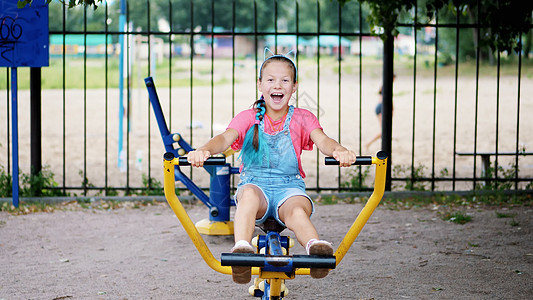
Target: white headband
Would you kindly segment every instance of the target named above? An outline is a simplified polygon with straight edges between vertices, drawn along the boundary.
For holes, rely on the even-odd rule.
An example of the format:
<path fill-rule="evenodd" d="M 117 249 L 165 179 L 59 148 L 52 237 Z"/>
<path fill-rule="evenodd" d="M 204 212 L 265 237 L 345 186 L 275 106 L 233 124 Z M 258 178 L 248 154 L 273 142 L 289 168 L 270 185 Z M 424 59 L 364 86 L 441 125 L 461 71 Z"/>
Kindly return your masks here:
<path fill-rule="evenodd" d="M 289 56 L 291 53 L 294 57 L 295 60 L 296 56 L 296 55 L 295 51 L 291 50 L 284 55 L 282 54 L 275 54 L 267 47 L 265 47 L 264 52 L 264 60 L 259 70 L 259 78 L 261 75 L 262 69 L 265 62 L 272 58 L 277 57 L 279 57 L 284 58 L 288 60 L 293 64 L 295 71 L 295 81 L 297 78 L 297 70 L 296 65 L 293 59 L 292 60 Z M 271 55 L 267 58 L 267 50 Z"/>

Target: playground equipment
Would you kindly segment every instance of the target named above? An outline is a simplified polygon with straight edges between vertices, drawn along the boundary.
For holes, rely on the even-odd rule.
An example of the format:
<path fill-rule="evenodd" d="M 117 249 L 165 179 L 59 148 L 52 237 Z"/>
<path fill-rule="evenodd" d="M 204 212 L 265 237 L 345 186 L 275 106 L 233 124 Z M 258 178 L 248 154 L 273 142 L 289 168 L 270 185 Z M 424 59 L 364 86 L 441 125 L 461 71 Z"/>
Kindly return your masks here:
<path fill-rule="evenodd" d="M 188 177 L 181 171 L 177 163 L 175 167 L 175 173 L 173 170 L 173 180 L 180 181 L 201 201 L 209 208 L 209 218 L 200 221 L 195 224 L 199 232 L 208 235 L 233 235 L 233 223 L 230 219 L 230 206 L 235 205 L 230 196 L 230 175 L 239 173 L 239 169 L 233 167 L 229 164 L 224 163 L 221 165 L 205 165 L 204 168 L 210 175 L 210 192 L 208 196 Z M 145 78 L 145 83 L 149 94 L 149 98 L 156 118 L 165 149 L 168 153 L 172 153 L 175 156 L 180 156 L 194 150 L 189 143 L 187 143 L 179 133 L 170 133 L 167 126 L 152 77 Z"/>
<path fill-rule="evenodd" d="M 265 222 L 263 229 L 267 235 L 260 235 L 253 240 L 252 244 L 257 247 L 257 254 L 229 253 L 222 253 L 220 262 L 215 258 L 189 217 L 176 194 L 174 176 L 175 166 L 188 165 L 186 157 L 177 157 L 171 152 L 164 153 L 164 189 L 166 199 L 204 260 L 213 270 L 225 274 L 231 274 L 231 266 L 252 266 L 252 275 L 258 275 L 253 284 L 249 289 L 251 295 L 265 299 L 283 299 L 288 293 L 285 283 L 286 280 L 294 279 L 296 275 L 310 275 L 310 268 L 323 268 L 334 269 L 340 263 L 384 195 L 387 164 L 387 154 L 381 150 L 375 157 L 367 156 L 357 157 L 355 165 L 375 165 L 374 191 L 339 245 L 333 256 L 289 255 L 289 249 L 294 241 L 288 237 L 279 235 L 284 228 L 276 222 L 274 224 Z M 207 160 L 204 165 L 225 164 L 225 158 L 214 157 Z M 339 163 L 332 158 L 326 158 L 326 165 L 334 165 Z"/>

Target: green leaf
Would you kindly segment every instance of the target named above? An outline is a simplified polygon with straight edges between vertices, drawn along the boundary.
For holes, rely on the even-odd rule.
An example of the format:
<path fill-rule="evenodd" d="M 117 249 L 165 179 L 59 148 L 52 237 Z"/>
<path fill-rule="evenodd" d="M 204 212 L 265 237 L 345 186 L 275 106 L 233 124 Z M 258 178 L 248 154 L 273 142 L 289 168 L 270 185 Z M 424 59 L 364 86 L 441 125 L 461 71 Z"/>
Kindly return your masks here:
<path fill-rule="evenodd" d="M 31 7 L 31 0 L 19 0 L 17 3 L 17 7 L 20 9 L 24 8 L 27 4 L 30 4 Z"/>

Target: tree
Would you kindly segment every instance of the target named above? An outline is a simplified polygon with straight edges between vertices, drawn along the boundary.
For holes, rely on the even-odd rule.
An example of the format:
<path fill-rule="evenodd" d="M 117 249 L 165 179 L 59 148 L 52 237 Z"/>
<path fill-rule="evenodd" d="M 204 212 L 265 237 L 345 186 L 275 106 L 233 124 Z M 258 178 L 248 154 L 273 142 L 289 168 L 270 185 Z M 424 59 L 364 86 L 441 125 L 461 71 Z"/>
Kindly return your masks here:
<path fill-rule="evenodd" d="M 505 51 L 509 52 L 522 50 L 523 46 L 520 42 L 520 36 L 529 32 L 532 26 L 533 1 L 493 0 L 425 0 L 417 7 L 417 0 L 400 0 L 392 1 L 370 0 L 360 0 L 369 6 L 370 12 L 368 20 L 374 32 L 384 38 L 387 33 L 398 34 L 399 17 L 403 14 L 412 14 L 415 7 L 419 8 L 428 20 L 433 19 L 439 11 L 448 10 L 455 14 L 468 14 L 473 24 L 479 24 L 482 31 L 480 37 L 481 46 L 487 45 L 494 51 Z M 343 5 L 352 0 L 336 0 Z"/>
<path fill-rule="evenodd" d="M 386 31 L 395 36 L 402 30 L 409 34 L 412 29 L 408 26 L 399 26 L 403 23 L 410 24 L 415 20 L 419 24 L 430 24 L 438 17 L 439 23 L 455 24 L 458 18 L 461 25 L 467 24 L 472 25 L 468 30 L 461 29 L 459 58 L 475 57 L 479 35 L 480 58 L 488 57 L 496 51 L 506 51 L 510 53 L 521 49 L 526 50 L 531 48 L 531 34 L 533 1 L 499 0 L 400 0 L 391 1 L 371 0 L 330 0 L 308 1 L 284 0 L 272 1 L 226 0 L 197 1 L 185 0 L 128 0 L 127 18 L 134 24 L 134 30 L 157 32 L 160 19 L 167 20 L 173 31 L 199 30 L 209 33 L 214 25 L 217 30 L 229 31 L 234 27 L 238 31 L 274 32 L 275 27 L 280 32 L 296 32 L 297 25 L 300 33 L 321 31 L 336 34 L 340 28 L 342 32 L 366 32 L 370 30 L 383 38 Z M 70 8 L 79 6 L 92 7 L 92 10 L 68 9 L 66 29 L 71 30 L 83 30 L 85 12 L 87 17 L 87 30 L 101 30 L 106 20 L 102 20 L 104 12 L 96 9 L 103 4 L 102 0 L 55 0 Z M 452 57 L 455 53 L 455 36 L 452 32 L 439 34 L 439 51 Z M 117 21 L 120 1 L 117 0 L 109 3 L 109 19 Z M 51 5 L 50 15 L 62 17 L 62 5 Z M 50 30 L 61 30 L 62 23 L 50 22 Z M 20 6 L 31 4 L 33 0 L 18 1 Z M 108 30 L 114 30 L 118 23 L 114 21 Z M 366 21 L 359 20 L 360 13 Z M 343 24 L 338 24 L 340 14 Z M 235 16 L 233 16 L 233 5 L 235 5 Z M 49 3 L 54 0 L 40 0 Z M 521 35 L 525 36 L 520 44 Z M 319 13 L 321 20 L 316 20 Z M 50 20 L 61 20 L 55 17 Z M 296 16 L 298 11 L 298 25 Z"/>

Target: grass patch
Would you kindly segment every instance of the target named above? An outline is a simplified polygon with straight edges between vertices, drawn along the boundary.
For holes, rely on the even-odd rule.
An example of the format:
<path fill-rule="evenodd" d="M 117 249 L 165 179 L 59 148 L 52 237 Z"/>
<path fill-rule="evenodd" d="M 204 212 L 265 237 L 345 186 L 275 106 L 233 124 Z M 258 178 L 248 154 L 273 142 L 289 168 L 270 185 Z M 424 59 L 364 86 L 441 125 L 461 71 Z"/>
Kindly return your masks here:
<path fill-rule="evenodd" d="M 510 221 L 510 226 L 515 227 L 520 226 L 520 223 L 513 218 L 511 222 Z"/>
<path fill-rule="evenodd" d="M 0 212 L 6 212 L 13 215 L 23 215 L 35 213 L 51 213 L 55 211 L 68 211 L 91 210 L 101 210 L 130 209 L 140 209 L 144 207 L 159 205 L 167 205 L 166 202 L 159 202 L 151 200 L 129 201 L 103 200 L 96 200 L 93 198 L 84 198 L 80 199 L 55 203 L 37 202 L 21 202 L 18 208 L 7 202 L 0 203 Z"/>
<path fill-rule="evenodd" d="M 472 221 L 472 217 L 462 212 L 451 212 L 453 213 L 448 213 L 443 216 L 443 220 L 451 222 L 462 225 Z"/>
<path fill-rule="evenodd" d="M 321 194 L 313 200 L 313 201 L 318 204 L 324 205 L 345 204 L 366 203 L 368 199 L 368 197 L 364 196 L 349 196 L 345 195 L 325 194 Z"/>
<path fill-rule="evenodd" d="M 499 218 L 512 218 L 516 216 L 516 214 L 509 214 L 497 212 L 494 213 L 496 213 L 496 217 Z"/>
<path fill-rule="evenodd" d="M 405 196 L 401 193 L 394 192 L 385 196 L 381 201 L 379 206 L 392 210 L 406 210 L 420 208 L 428 208 L 438 211 L 455 211 L 464 208 L 479 208 L 486 207 L 490 208 L 523 206 L 528 207 L 533 205 L 533 195 L 525 194 L 506 195 L 502 193 L 494 192 L 494 194 L 474 194 L 470 195 L 448 194 L 434 194 L 430 195 L 424 194 L 416 195 L 416 193 Z M 363 193 L 348 193 L 344 194 L 320 194 L 313 199 L 315 203 L 323 205 L 346 204 L 354 204 L 359 203 L 366 204 L 369 198 L 369 194 Z M 496 213 L 497 218 L 513 218 L 514 214 Z"/>
<path fill-rule="evenodd" d="M 493 193 L 484 193 L 468 195 L 467 196 L 455 194 L 450 195 L 440 194 L 436 194 L 429 196 L 426 195 L 403 197 L 388 196 L 380 202 L 386 207 L 393 210 L 407 209 L 432 206 L 431 207 L 457 208 L 460 207 L 466 207 L 473 208 L 486 206 L 491 207 L 527 206 L 533 205 L 533 195 L 521 194 L 508 195 L 504 193 L 497 191 Z"/>
<path fill-rule="evenodd" d="M 15 215 L 22 215 L 40 212 L 48 212 L 46 213 L 54 212 L 57 206 L 38 202 L 34 203 L 19 203 L 19 207 L 16 208 L 11 204 L 7 202 L 3 202 L 0 206 L 0 211 L 9 213 Z"/>
<path fill-rule="evenodd" d="M 512 219 L 509 224 L 510 226 L 515 227 L 520 226 L 520 223 L 515 220 L 514 218 L 516 215 L 517 214 L 512 214 L 496 212 L 495 211 L 497 219 L 498 218 L 512 218 Z"/>

